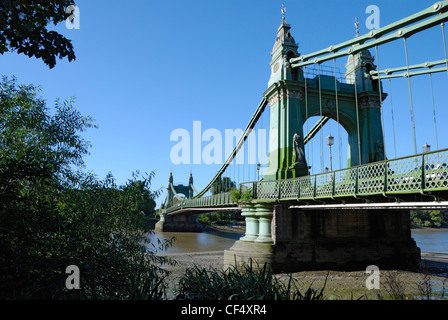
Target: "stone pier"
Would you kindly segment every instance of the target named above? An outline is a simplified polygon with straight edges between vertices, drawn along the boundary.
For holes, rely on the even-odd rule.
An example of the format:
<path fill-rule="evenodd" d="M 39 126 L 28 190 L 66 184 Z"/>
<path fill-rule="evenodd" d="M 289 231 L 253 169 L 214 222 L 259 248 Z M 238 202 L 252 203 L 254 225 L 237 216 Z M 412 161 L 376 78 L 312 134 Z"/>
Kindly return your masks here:
<path fill-rule="evenodd" d="M 197 221 L 197 215 L 181 215 L 183 214 L 171 215 L 161 214 L 160 219 L 155 226 L 155 230 L 159 232 L 202 232 L 203 230 L 202 224 Z"/>
<path fill-rule="evenodd" d="M 242 206 L 242 214 L 246 219 L 246 234 L 231 248 L 224 253 L 224 268 L 235 264 L 240 265 L 250 259 L 255 260 L 261 267 L 265 263 L 270 264 L 274 272 L 291 272 L 305 270 L 331 269 L 336 270 L 365 270 L 368 265 L 377 265 L 380 269 L 403 269 L 412 270 L 418 267 L 420 259 L 420 250 L 411 236 L 410 225 L 410 210 L 378 210 L 374 209 L 358 210 L 310 210 L 290 209 L 288 204 L 256 204 Z"/>

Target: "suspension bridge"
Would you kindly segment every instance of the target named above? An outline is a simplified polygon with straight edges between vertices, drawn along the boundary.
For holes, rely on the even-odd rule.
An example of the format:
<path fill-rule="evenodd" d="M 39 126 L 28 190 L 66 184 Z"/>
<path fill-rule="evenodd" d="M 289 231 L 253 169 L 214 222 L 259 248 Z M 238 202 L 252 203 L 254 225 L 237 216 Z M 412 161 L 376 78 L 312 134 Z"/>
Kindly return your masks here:
<path fill-rule="evenodd" d="M 363 35 L 359 34 L 357 21 L 355 38 L 313 53 L 302 55 L 287 23 L 284 10 L 271 55 L 271 74 L 267 89 L 244 131 L 222 166 L 203 189 L 197 193 L 191 175 L 187 186 L 175 186 L 170 173 L 166 199 L 161 209 L 157 228 L 162 231 L 198 231 L 196 216 L 203 213 L 239 211 L 246 221 L 246 233 L 224 256 L 225 265 L 239 264 L 250 259 L 271 264 L 275 272 L 325 268 L 350 269 L 375 264 L 382 268 L 415 268 L 419 263 L 420 251 L 411 237 L 410 228 L 410 209 L 448 209 L 448 149 L 438 149 L 445 142 L 438 137 L 436 109 L 445 106 L 435 103 L 433 87 L 433 75 L 444 72 L 447 77 L 439 80 L 448 84 L 448 61 L 444 24 L 448 19 L 448 1 L 441 1 L 413 15 Z M 430 104 L 434 113 L 433 124 L 436 140 L 436 150 L 431 151 L 428 144 L 419 154 L 415 125 L 415 90 L 412 85 L 417 77 L 427 76 L 430 84 Z M 413 154 L 397 158 L 395 126 L 404 126 L 408 119 L 393 119 L 394 107 L 392 81 L 406 78 L 411 127 Z M 440 59 L 409 65 L 408 38 L 440 27 Z M 260 178 L 260 163 L 244 166 L 242 175 L 238 161 L 257 129 L 268 131 L 267 146 L 268 161 Z M 330 123 L 336 124 L 337 136 L 335 148 L 339 151 L 339 169 L 333 171 L 331 149 L 336 139 L 330 133 L 325 140 L 330 149 L 330 169 L 323 167 L 324 128 L 331 130 Z M 389 66 L 379 53 L 388 43 L 403 42 L 402 54 L 406 63 L 401 66 Z M 392 120 L 392 136 L 394 151 L 386 150 L 386 132 L 384 114 L 386 103 L 390 105 Z M 312 143 L 320 139 L 320 167 L 314 165 Z M 344 131 L 347 137 L 347 158 L 345 169 L 342 164 L 342 140 L 340 131 Z M 245 167 L 259 176 L 245 181 Z M 337 66 L 343 60 L 346 71 L 342 74 Z M 312 117 L 319 119 L 310 127 Z M 383 83 L 389 83 L 387 91 Z M 390 160 L 387 154 L 395 154 Z"/>

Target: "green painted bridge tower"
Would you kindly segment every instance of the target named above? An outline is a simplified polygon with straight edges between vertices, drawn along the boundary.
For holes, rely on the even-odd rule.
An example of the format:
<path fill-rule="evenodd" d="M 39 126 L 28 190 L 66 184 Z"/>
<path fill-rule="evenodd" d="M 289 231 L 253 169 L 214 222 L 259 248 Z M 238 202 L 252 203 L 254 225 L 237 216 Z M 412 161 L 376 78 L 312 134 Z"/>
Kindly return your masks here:
<path fill-rule="evenodd" d="M 191 199 L 196 191 L 193 184 L 193 176 L 191 171 L 188 182 L 188 187 L 182 184 L 174 185 L 174 181 L 172 172 L 170 172 L 167 190 L 167 194 L 164 202 L 161 207 L 160 215 L 160 219 L 155 226 L 155 230 L 159 232 L 170 232 L 174 231 L 179 232 L 202 232 L 202 225 L 198 223 L 196 217 L 192 215 L 176 215 L 168 216 L 163 213 L 163 209 L 175 206 L 182 202 L 185 199 Z"/>
<path fill-rule="evenodd" d="M 174 185 L 173 181 L 173 176 L 172 172 L 170 172 L 168 184 L 167 189 L 167 194 L 163 207 L 170 207 L 172 206 L 180 200 L 176 199 L 178 200 L 175 199 L 179 197 L 179 194 L 183 195 L 186 199 L 192 198 L 194 195 L 193 177 L 191 172 L 188 181 L 188 185 L 186 186 L 182 184 Z"/>
<path fill-rule="evenodd" d="M 360 37 L 356 21 L 356 38 L 304 55 L 298 52 L 299 47 L 291 33 L 291 27 L 286 21 L 284 11 L 271 55 L 271 73 L 267 89 L 241 137 L 225 162 L 201 192 L 195 192 L 191 178 L 190 186 L 196 195 L 160 209 L 160 220 L 156 225 L 156 231 L 185 231 L 200 230 L 194 217 L 207 212 L 240 212 L 246 223 L 245 235 L 224 253 L 224 269 L 230 266 L 244 268 L 243 263 L 254 262 L 257 266 L 270 265 L 274 274 L 307 270 L 362 270 L 372 264 L 381 269 L 416 269 L 420 266 L 421 252 L 411 234 L 410 210 L 429 208 L 439 210 L 448 208 L 448 149 L 427 150 L 417 155 L 411 84 L 411 77 L 448 71 L 447 59 L 409 66 L 406 39 L 415 34 L 440 25 L 445 33 L 444 23 L 448 21 L 448 0 L 443 0 L 420 12 Z M 396 159 L 385 160 L 382 107 L 387 95 L 382 89 L 381 80 L 407 77 L 413 129 L 414 154 Z M 270 120 L 268 167 L 262 180 L 239 183 L 239 193 L 225 192 L 227 188 L 217 188 L 225 178 L 226 171 L 250 143 L 247 138 L 258 123 L 262 126 L 263 112 L 269 112 Z M 304 147 L 332 119 L 348 133 L 348 168 L 310 175 Z M 375 50 L 376 56 L 380 46 L 401 39 L 405 44 L 406 66 L 380 70 L 378 59 L 369 50 Z M 167 205 L 177 193 L 170 176 Z M 318 121 L 310 131 L 303 128 L 311 117 L 317 117 Z M 337 61 L 343 62 L 345 78 L 337 76 Z M 432 103 L 435 111 L 432 81 L 430 76 Z M 437 127 L 434 118 L 434 127 L 437 140 Z M 444 35 L 443 40 L 446 55 L 446 40 Z M 245 195 L 236 199 L 237 194 Z"/>
<path fill-rule="evenodd" d="M 374 58 L 368 50 L 349 56 L 346 66 L 346 83 L 336 80 L 336 74 L 332 76 L 324 75 L 320 73 L 313 78 L 306 78 L 305 69 L 291 67 L 290 59 L 300 57 L 298 50 L 298 45 L 291 33 L 291 26 L 287 23 L 283 11 L 283 18 L 280 26 L 277 31 L 276 39 L 271 56 L 271 75 L 264 95 L 269 102 L 270 111 L 269 146 L 269 161 L 264 180 L 272 180 L 285 179 L 309 175 L 309 167 L 306 161 L 303 127 L 308 118 L 315 116 L 321 117 L 313 131 L 317 132 L 330 118 L 336 121 L 346 130 L 348 136 L 348 167 L 377 161 L 384 160 L 384 143 L 381 116 L 381 101 L 388 96 L 380 90 L 378 80 L 372 80 L 369 72 L 376 69 Z"/>

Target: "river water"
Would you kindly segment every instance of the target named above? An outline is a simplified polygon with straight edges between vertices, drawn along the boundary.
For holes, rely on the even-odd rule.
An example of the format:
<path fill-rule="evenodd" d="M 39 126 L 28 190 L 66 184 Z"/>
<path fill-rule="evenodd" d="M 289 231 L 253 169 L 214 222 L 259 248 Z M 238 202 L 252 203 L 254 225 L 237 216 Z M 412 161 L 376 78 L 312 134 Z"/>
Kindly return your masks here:
<path fill-rule="evenodd" d="M 417 245 L 421 250 L 421 252 L 448 252 L 448 229 L 434 229 L 430 230 L 426 229 L 412 229 L 412 238 L 416 241 Z"/>
<path fill-rule="evenodd" d="M 211 231 L 206 232 L 198 233 L 177 233 L 173 232 L 155 233 L 149 236 L 152 242 L 153 243 L 157 243 L 157 239 L 162 240 L 174 238 L 176 239 L 173 245 L 164 252 L 171 253 L 206 252 L 209 251 L 220 251 L 228 249 L 242 236 L 240 233 L 235 233 Z M 448 229 L 435 230 L 419 229 L 412 229 L 412 236 L 421 250 L 421 252 L 448 252 Z"/>
<path fill-rule="evenodd" d="M 180 232 L 156 232 L 150 235 L 149 237 L 153 244 L 158 240 L 168 240 L 174 237 L 175 239 L 174 244 L 164 252 L 171 253 L 205 252 L 210 251 L 220 251 L 228 249 L 241 237 L 244 236 L 240 233 L 220 232 L 214 231 L 209 231 L 200 233 Z"/>

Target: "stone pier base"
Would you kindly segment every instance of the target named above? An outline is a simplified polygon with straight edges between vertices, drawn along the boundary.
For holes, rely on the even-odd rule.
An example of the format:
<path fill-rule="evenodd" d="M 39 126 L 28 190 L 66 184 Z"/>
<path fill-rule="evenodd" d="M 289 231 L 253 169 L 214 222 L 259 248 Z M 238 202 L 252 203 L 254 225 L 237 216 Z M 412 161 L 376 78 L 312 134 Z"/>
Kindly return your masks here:
<path fill-rule="evenodd" d="M 159 232 L 202 232 L 203 228 L 202 224 L 197 221 L 197 217 L 192 215 L 163 215 L 160 220 L 155 224 L 155 230 Z"/>
<path fill-rule="evenodd" d="M 247 264 L 251 261 L 255 264 L 255 268 L 262 268 L 266 264 L 272 266 L 275 264 L 275 257 L 274 250 L 275 246 L 273 244 L 250 242 L 242 240 L 237 240 L 230 250 L 224 250 L 224 270 L 231 266 L 237 266 L 239 269 L 243 264 Z"/>
<path fill-rule="evenodd" d="M 264 263 L 270 264 L 274 272 L 291 272 L 307 270 L 365 270 L 368 265 L 377 265 L 380 269 L 397 269 L 412 270 L 418 268 L 420 259 L 420 250 L 411 236 L 410 227 L 410 212 L 401 210 L 310 210 L 288 209 L 288 205 L 279 205 L 271 206 L 271 223 L 267 226 L 266 221 L 269 216 L 267 204 L 242 208 L 242 215 L 246 216 L 246 235 L 234 244 L 235 245 L 224 253 L 224 268 L 234 264 L 240 265 L 251 259 L 263 267 Z"/>

